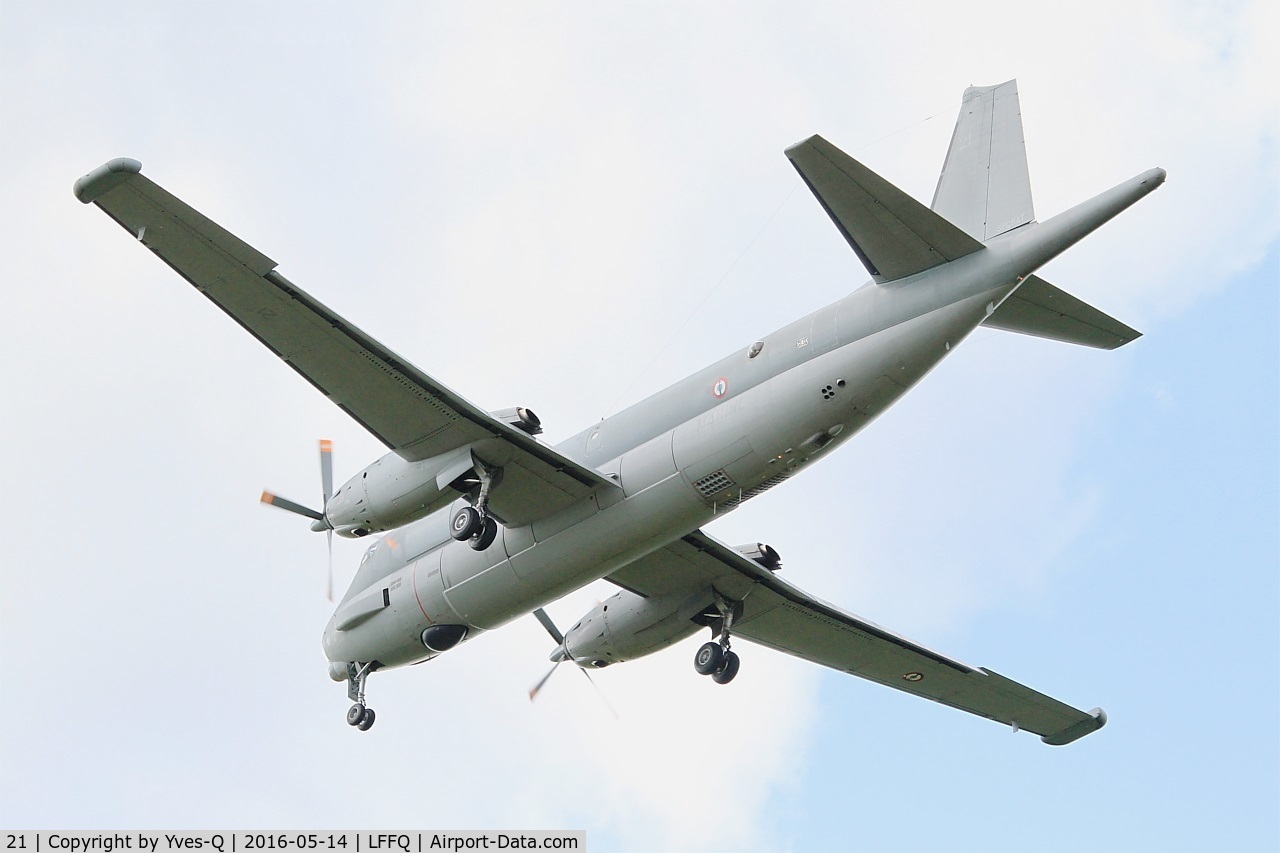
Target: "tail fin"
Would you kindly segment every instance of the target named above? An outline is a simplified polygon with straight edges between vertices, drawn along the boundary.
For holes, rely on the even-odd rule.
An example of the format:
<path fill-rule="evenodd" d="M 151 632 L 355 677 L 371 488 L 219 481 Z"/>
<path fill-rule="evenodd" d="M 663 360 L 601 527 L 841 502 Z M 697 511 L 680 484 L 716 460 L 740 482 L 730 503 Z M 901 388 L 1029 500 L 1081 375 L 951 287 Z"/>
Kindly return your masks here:
<path fill-rule="evenodd" d="M 1016 79 L 998 85 L 967 88 L 931 208 L 966 233 L 982 242 L 1034 220 L 1034 215 Z"/>

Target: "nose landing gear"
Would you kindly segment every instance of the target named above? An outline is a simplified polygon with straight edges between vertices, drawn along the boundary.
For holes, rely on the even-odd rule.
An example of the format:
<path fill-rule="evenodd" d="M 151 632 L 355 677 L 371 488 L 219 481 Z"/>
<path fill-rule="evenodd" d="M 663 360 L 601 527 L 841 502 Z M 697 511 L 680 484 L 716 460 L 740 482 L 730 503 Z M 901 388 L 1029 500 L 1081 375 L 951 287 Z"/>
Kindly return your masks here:
<path fill-rule="evenodd" d="M 348 696 L 354 703 L 347 712 L 346 719 L 348 724 L 362 731 L 368 731 L 373 725 L 376 718 L 376 713 L 365 705 L 364 687 L 368 674 L 378 667 L 377 662 L 371 661 L 362 665 L 355 663 L 347 664 L 348 680 Z"/>
<path fill-rule="evenodd" d="M 740 668 L 740 660 L 737 654 L 730 650 L 730 632 L 735 612 L 741 603 L 730 601 L 713 588 L 714 604 L 720 616 L 720 630 L 718 640 L 706 643 L 700 647 L 695 656 L 694 667 L 699 674 L 708 675 L 718 684 L 727 684 L 735 678 Z"/>

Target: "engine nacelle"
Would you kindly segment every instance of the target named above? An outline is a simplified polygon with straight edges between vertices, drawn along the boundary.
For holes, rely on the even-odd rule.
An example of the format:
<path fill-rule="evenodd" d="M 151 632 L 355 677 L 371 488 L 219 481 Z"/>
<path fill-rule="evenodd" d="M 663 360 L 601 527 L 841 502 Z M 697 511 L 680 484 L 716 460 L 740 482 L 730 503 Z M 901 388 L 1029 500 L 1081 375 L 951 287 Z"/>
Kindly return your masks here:
<path fill-rule="evenodd" d="M 467 446 L 426 460 L 411 462 L 394 453 L 387 454 L 344 483 L 329 500 L 325 513 L 328 526 L 344 537 L 355 538 L 400 527 L 444 507 L 462 495 L 467 487 L 455 488 L 451 485 L 476 469 L 471 449 Z M 491 413 L 492 417 L 530 435 L 542 433 L 541 421 L 531 409 L 515 407 Z M 325 530 L 325 522 L 317 522 L 313 529 Z"/>
<path fill-rule="evenodd" d="M 645 598 L 625 590 L 615 594 L 591 610 L 565 634 L 565 645 L 571 658 L 582 667 L 600 667 L 650 654 L 689 637 L 703 627 L 693 619 L 714 602 L 710 587 L 691 592 L 687 590 L 664 596 Z"/>
<path fill-rule="evenodd" d="M 399 527 L 446 506 L 463 493 L 449 485 L 475 468 L 469 446 L 425 460 L 410 462 L 393 453 L 386 455 L 344 483 L 329 500 L 325 512 L 327 521 L 340 536 L 354 538 Z"/>

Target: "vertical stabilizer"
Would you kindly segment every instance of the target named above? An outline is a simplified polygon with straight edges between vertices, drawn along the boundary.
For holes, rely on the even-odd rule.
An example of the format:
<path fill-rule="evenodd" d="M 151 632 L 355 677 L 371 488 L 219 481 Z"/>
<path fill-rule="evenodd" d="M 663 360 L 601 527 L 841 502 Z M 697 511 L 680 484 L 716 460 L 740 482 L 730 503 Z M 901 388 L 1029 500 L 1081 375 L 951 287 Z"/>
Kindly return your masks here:
<path fill-rule="evenodd" d="M 1034 220 L 1034 216 L 1016 79 L 994 86 L 969 88 L 965 91 L 960 112 L 931 208 L 965 232 L 982 242 Z"/>

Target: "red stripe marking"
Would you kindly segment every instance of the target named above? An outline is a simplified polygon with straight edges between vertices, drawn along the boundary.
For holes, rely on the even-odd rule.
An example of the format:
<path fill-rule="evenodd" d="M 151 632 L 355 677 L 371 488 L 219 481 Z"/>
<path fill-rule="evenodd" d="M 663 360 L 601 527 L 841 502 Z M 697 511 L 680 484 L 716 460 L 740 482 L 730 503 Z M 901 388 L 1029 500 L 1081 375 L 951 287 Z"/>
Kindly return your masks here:
<path fill-rule="evenodd" d="M 420 610 L 429 623 L 434 624 L 423 607 L 418 594 L 416 582 L 416 575 L 418 566 L 420 561 L 414 562 L 414 564 L 411 582 L 413 586 L 413 591 Z"/>

